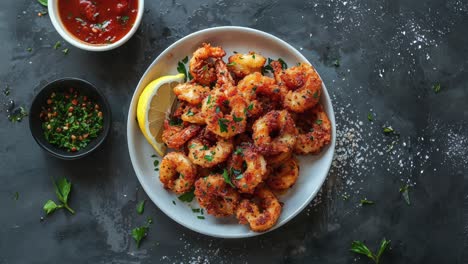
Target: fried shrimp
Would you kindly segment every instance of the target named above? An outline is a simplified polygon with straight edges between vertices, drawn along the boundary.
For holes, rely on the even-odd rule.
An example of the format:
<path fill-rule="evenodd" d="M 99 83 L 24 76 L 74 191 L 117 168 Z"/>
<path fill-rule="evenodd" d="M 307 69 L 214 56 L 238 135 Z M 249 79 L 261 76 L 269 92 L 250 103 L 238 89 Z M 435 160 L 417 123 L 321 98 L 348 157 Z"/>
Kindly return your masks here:
<path fill-rule="evenodd" d="M 245 131 L 246 125 L 246 112 L 247 104 L 241 96 L 228 97 L 222 90 L 215 90 L 203 101 L 202 111 L 207 125 L 207 129 L 223 138 L 230 138 Z"/>
<path fill-rule="evenodd" d="M 291 158 L 292 156 L 292 149 L 291 151 L 283 152 L 280 153 L 275 155 L 265 156 L 265 160 L 267 161 L 267 165 L 271 167 L 276 167 L 280 166 L 283 162 Z"/>
<path fill-rule="evenodd" d="M 274 110 L 276 111 L 271 111 L 256 121 L 253 126 L 253 137 L 254 143 L 260 151 L 262 153 L 266 155 L 275 155 L 284 152 L 288 152 L 292 150 L 296 142 L 297 130 L 295 126 L 294 121 L 289 113 L 285 110 L 280 111 Z"/>
<path fill-rule="evenodd" d="M 297 158 L 291 158 L 284 162 L 275 168 L 271 170 L 270 174 L 266 182 L 269 187 L 274 190 L 284 190 L 289 188 L 293 186 L 296 182 L 298 178 L 299 174 L 299 164 Z"/>
<path fill-rule="evenodd" d="M 183 153 L 179 152 L 171 152 L 164 156 L 161 162 L 160 167 L 160 171 L 159 175 L 161 183 L 163 184 L 165 188 L 173 191 L 178 194 L 182 194 L 191 190 L 195 181 L 197 173 L 197 169 L 187 157 Z"/>
<path fill-rule="evenodd" d="M 245 199 L 241 201 L 237 209 L 236 214 L 238 220 L 240 224 L 249 224 L 251 229 L 256 232 L 262 232 L 267 230 L 273 227 L 276 223 L 281 213 L 282 209 L 281 204 L 271 190 L 263 186 L 256 189 L 252 200 Z M 255 204 L 255 199 L 258 199 L 258 206 L 256 202 Z"/>
<path fill-rule="evenodd" d="M 249 74 L 256 72 L 260 73 L 262 68 L 267 60 L 262 56 L 254 52 L 250 52 L 247 54 L 242 54 L 238 53 L 230 56 L 228 60 L 229 62 L 228 66 L 230 70 L 234 73 L 237 78 L 242 78 Z"/>
<path fill-rule="evenodd" d="M 189 123 L 203 125 L 205 124 L 205 119 L 201 111 L 201 106 L 195 105 L 191 105 L 187 104 L 182 111 L 180 118 L 184 121 Z"/>
<path fill-rule="evenodd" d="M 282 101 L 282 94 L 280 87 L 276 84 L 274 79 L 266 76 L 264 76 L 257 72 L 245 76 L 238 84 L 237 89 L 238 91 L 246 101 L 250 102 L 248 109 L 248 115 L 256 117 L 269 111 L 278 108 Z"/>
<path fill-rule="evenodd" d="M 195 182 L 195 195 L 201 207 L 203 207 L 208 213 L 217 217 L 224 217 L 229 216 L 235 214 L 240 198 L 240 196 L 235 189 L 229 186 L 225 181 L 222 175 L 219 174 L 210 175 L 199 179 Z"/>
<path fill-rule="evenodd" d="M 235 83 L 233 78 L 232 78 L 231 74 L 228 69 L 227 66 L 223 60 L 219 59 L 215 62 L 216 75 L 217 77 L 216 87 L 218 88 L 222 88 L 226 90 L 234 90 Z"/>
<path fill-rule="evenodd" d="M 162 135 L 163 142 L 170 148 L 179 152 L 169 152 L 162 160 L 160 170 L 160 179 L 165 188 L 179 194 L 193 190 L 200 206 L 209 214 L 218 217 L 236 216 L 239 222 L 255 232 L 262 232 L 271 229 L 277 223 L 282 211 L 282 205 L 276 196 L 284 193 L 296 184 L 305 184 L 299 180 L 300 165 L 296 155 L 319 153 L 331 140 L 331 128 L 330 120 L 319 102 L 322 91 L 322 82 L 312 65 L 302 63 L 290 68 L 280 59 L 273 61 L 269 58 L 267 67 L 265 57 L 253 52 L 231 55 L 227 62 L 222 59 L 227 53 L 220 47 L 216 47 L 205 43 L 194 52 L 189 64 L 189 71 L 194 79 L 173 88 L 177 103 L 171 107 L 171 121 L 165 120 Z M 272 77 L 266 76 L 264 70 L 274 72 Z"/>
<path fill-rule="evenodd" d="M 195 105 L 200 104 L 205 97 L 210 93 L 210 88 L 195 84 L 196 83 L 182 83 L 173 88 L 174 93 L 178 98 L 178 99 L 186 102 L 190 104 Z"/>
<path fill-rule="evenodd" d="M 241 193 L 252 193 L 258 185 L 262 182 L 267 170 L 266 166 L 266 162 L 262 155 L 254 150 L 254 148 L 249 146 L 242 147 L 238 147 L 231 157 L 228 163 L 228 167 L 230 172 L 231 180 Z"/>
<path fill-rule="evenodd" d="M 214 61 L 221 58 L 225 56 L 225 51 L 220 47 L 213 47 L 209 44 L 204 43 L 203 46 L 198 49 L 194 52 L 192 57 L 189 63 L 189 70 L 195 82 L 196 82 L 202 85 L 208 86 L 216 82 L 217 78 L 215 70 Z"/>
<path fill-rule="evenodd" d="M 203 130 L 200 134 L 201 135 L 193 139 L 188 142 L 189 156 L 190 160 L 195 164 L 207 168 L 212 167 L 228 159 L 233 149 L 232 139 L 225 139 L 215 135 L 209 135 L 211 132 Z"/>
<path fill-rule="evenodd" d="M 331 139 L 331 124 L 329 119 L 327 115 L 322 106 L 320 104 L 312 109 L 296 117 L 296 125 L 298 128 L 299 133 L 297 137 L 297 141 L 294 148 L 294 152 L 298 154 L 314 154 L 320 152 L 322 148 L 330 143 Z"/>
<path fill-rule="evenodd" d="M 162 140 L 169 148 L 178 149 L 182 147 L 189 140 L 193 137 L 197 135 L 197 134 L 201 129 L 201 127 L 197 125 L 184 123 L 180 124 L 170 124 L 169 120 L 165 120 L 164 125 L 164 130 L 162 134 Z"/>
<path fill-rule="evenodd" d="M 319 101 L 321 94 L 322 86 L 322 82 L 319 76 L 315 70 L 311 65 L 303 63 L 285 70 L 282 69 L 280 62 L 274 60 L 271 64 L 274 71 L 275 78 L 280 86 L 285 86 L 288 90 L 285 95 L 283 103 L 285 107 L 291 111 L 301 113 L 315 106 Z"/>

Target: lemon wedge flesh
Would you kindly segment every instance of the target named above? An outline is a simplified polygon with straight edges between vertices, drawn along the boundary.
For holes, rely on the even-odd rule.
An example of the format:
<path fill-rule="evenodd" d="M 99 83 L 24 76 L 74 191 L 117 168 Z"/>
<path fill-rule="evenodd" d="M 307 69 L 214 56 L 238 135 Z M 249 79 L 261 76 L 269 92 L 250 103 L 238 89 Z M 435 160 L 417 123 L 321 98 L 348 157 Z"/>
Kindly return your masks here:
<path fill-rule="evenodd" d="M 147 140 L 161 157 L 165 155 L 167 148 L 162 141 L 162 134 L 164 127 L 164 120 L 166 119 L 166 115 L 175 99 L 175 95 L 173 92 L 173 88 L 177 85 L 184 82 L 185 74 L 177 74 L 179 75 L 164 76 L 157 79 L 148 84 L 144 89 L 139 98 L 137 106 L 137 118 L 140 129 Z"/>

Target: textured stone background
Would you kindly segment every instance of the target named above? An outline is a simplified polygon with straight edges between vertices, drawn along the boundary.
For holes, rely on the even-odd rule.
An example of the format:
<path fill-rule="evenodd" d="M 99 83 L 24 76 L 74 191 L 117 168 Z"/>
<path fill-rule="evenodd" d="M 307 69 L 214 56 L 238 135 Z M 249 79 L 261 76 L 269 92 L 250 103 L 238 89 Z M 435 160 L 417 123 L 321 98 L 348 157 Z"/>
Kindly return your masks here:
<path fill-rule="evenodd" d="M 67 56 L 51 47 L 60 39 L 47 17 L 36 16 L 43 8 L 33 0 L 18 0 L 3 2 L 0 12 L 0 89 L 11 86 L 11 96 L 0 95 L 0 102 L 13 98 L 17 104 L 29 107 L 33 96 L 47 81 L 66 76 L 82 77 L 99 86 L 108 98 L 113 111 L 113 123 L 110 139 L 101 151 L 85 159 L 71 162 L 58 160 L 41 151 L 30 135 L 27 122 L 10 123 L 3 108 L 0 114 L 0 263 L 311 263 L 371 263 L 349 252 L 351 240 L 365 240 L 373 250 L 384 236 L 392 241 L 392 249 L 385 253 L 382 263 L 464 263 L 463 252 L 467 230 L 462 209 L 467 202 L 464 196 L 464 180 L 467 176 L 468 140 L 468 33 L 468 4 L 461 0 L 438 1 L 434 0 L 405 1 L 397 0 L 362 1 L 358 0 L 290 1 L 146 1 L 146 12 L 137 34 L 124 46 L 114 51 L 103 53 L 84 52 L 64 43 L 71 50 Z M 321 194 L 305 211 L 279 230 L 254 238 L 242 240 L 225 240 L 206 237 L 181 227 L 148 202 L 143 217 L 135 213 L 136 201 L 147 198 L 133 172 L 126 145 L 126 119 L 131 96 L 141 75 L 154 58 L 170 44 L 189 33 L 205 28 L 223 25 L 247 26 L 269 32 L 289 42 L 313 62 L 329 89 L 335 108 L 338 132 L 337 157 Z M 73 216 L 59 210 L 41 223 L 42 206 L 46 200 L 54 197 L 50 176 L 57 177 L 67 176 L 73 183 L 70 205 L 78 212 Z M 147 238 L 137 250 L 129 234 L 130 230 L 144 222 L 148 215 L 154 219 Z M 410 184 L 411 206 L 406 205 L 398 191 L 406 183 Z M 391 126 L 400 134 L 400 138 L 384 136 L 381 126 Z M 375 205 L 361 207 L 358 202 L 364 198 L 375 201 Z M 439 82 L 443 90 L 436 95 L 431 86 Z M 373 123 L 366 120 L 369 112 L 375 117 Z M 19 200 L 14 199 L 15 192 L 19 192 Z M 339 59 L 339 68 L 332 64 Z"/>

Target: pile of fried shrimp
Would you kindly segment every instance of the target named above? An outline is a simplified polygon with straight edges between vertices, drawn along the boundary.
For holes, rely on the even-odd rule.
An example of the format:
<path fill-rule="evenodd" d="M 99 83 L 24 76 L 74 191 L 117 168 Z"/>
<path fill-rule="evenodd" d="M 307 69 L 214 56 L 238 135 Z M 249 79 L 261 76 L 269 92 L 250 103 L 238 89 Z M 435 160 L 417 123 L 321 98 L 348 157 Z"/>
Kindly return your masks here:
<path fill-rule="evenodd" d="M 282 60 L 270 61 L 267 68 L 274 74 L 264 73 L 266 58 L 255 52 L 245 54 L 235 53 L 229 57 L 227 63 L 222 59 L 226 54 L 222 47 L 216 47 L 205 43 L 194 52 L 189 64 L 189 71 L 193 79 L 173 88 L 178 101 L 178 106 L 171 119 L 165 121 L 162 137 L 164 143 L 174 151 L 165 155 L 160 166 L 160 180 L 166 189 L 180 195 L 193 190 L 199 204 L 209 214 L 219 217 L 235 216 L 241 224 L 248 224 L 251 230 L 258 232 L 266 231 L 275 225 L 282 211 L 282 204 L 278 199 L 276 194 L 284 192 L 295 184 L 299 175 L 299 163 L 294 155 L 316 154 L 331 141 L 331 123 L 319 101 L 322 93 L 322 81 L 313 67 L 305 63 L 300 63 L 293 67 L 287 68 Z"/>

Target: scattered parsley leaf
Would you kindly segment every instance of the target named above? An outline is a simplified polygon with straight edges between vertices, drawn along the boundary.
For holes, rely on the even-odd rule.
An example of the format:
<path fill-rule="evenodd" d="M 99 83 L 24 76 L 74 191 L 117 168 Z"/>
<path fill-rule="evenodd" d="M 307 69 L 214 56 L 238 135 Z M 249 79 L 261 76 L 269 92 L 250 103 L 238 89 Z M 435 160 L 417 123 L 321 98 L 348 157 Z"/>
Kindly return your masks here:
<path fill-rule="evenodd" d="M 29 52 L 32 52 L 32 48 L 27 48 L 28 53 Z"/>
<path fill-rule="evenodd" d="M 209 94 L 207 100 L 207 104 L 210 104 L 211 102 L 211 94 Z"/>
<path fill-rule="evenodd" d="M 15 192 L 14 196 L 14 200 L 19 200 L 19 192 Z"/>
<path fill-rule="evenodd" d="M 383 128 L 383 132 L 387 134 L 390 134 L 395 132 L 393 128 L 390 126 L 389 127 L 385 127 Z"/>
<path fill-rule="evenodd" d="M 132 232 L 132 236 L 136 243 L 138 249 L 140 246 L 140 244 L 143 238 L 144 238 L 147 236 L 148 228 L 149 230 L 148 226 L 141 226 L 143 227 L 138 227 L 133 229 Z"/>
<path fill-rule="evenodd" d="M 441 86 L 438 82 L 438 84 L 434 84 L 433 87 L 433 89 L 435 93 L 439 93 L 441 90 Z"/>
<path fill-rule="evenodd" d="M 49 200 L 44 204 L 43 209 L 46 213 L 47 215 L 53 213 L 55 210 L 64 207 L 61 205 L 57 205 L 54 201 L 50 200 Z"/>
<path fill-rule="evenodd" d="M 218 120 L 218 124 L 220 128 L 220 132 L 222 133 L 223 132 L 228 132 L 227 126 L 226 122 L 229 121 L 223 118 L 219 118 Z"/>
<path fill-rule="evenodd" d="M 183 74 L 185 75 L 184 78 L 184 82 L 188 81 L 187 80 L 187 71 L 185 66 L 183 62 L 179 61 L 178 63 L 177 70 L 178 72 Z"/>
<path fill-rule="evenodd" d="M 158 157 L 154 154 L 150 156 L 153 158 L 155 158 Z"/>
<path fill-rule="evenodd" d="M 373 121 L 373 117 L 372 113 L 368 113 L 367 118 L 369 121 Z"/>
<path fill-rule="evenodd" d="M 239 180 L 243 178 L 243 174 L 240 174 L 234 178 L 237 180 Z"/>
<path fill-rule="evenodd" d="M 56 50 L 61 47 L 61 43 L 62 42 L 58 41 L 54 44 L 53 48 Z"/>
<path fill-rule="evenodd" d="M 159 160 L 154 160 L 153 164 L 156 168 L 159 164 Z"/>
<path fill-rule="evenodd" d="M 69 50 L 70 49 L 66 48 L 61 51 L 66 55 L 68 54 Z"/>
<path fill-rule="evenodd" d="M 231 181 L 231 179 L 230 179 L 228 171 L 225 168 L 222 175 L 226 183 L 227 183 L 233 187 L 235 187 Z"/>
<path fill-rule="evenodd" d="M 406 186 L 400 187 L 399 191 L 402 195 L 405 201 L 408 205 L 410 205 L 409 190 L 409 185 L 404 185 Z"/>
<path fill-rule="evenodd" d="M 316 124 L 321 125 L 323 121 L 320 119 L 319 119 L 315 121 Z"/>
<path fill-rule="evenodd" d="M 119 22 L 120 20 L 121 24 L 126 24 L 128 22 L 129 18 L 128 16 L 122 16 L 121 18 L 120 16 Z"/>
<path fill-rule="evenodd" d="M 188 56 L 187 56 L 183 59 L 182 60 L 182 61 L 185 65 L 188 61 Z"/>
<path fill-rule="evenodd" d="M 210 162 L 213 161 L 213 156 L 211 155 L 206 155 L 205 154 L 204 159 Z"/>
<path fill-rule="evenodd" d="M 243 155 L 243 149 L 239 147 L 234 151 L 235 156 L 236 155 Z"/>
<path fill-rule="evenodd" d="M 236 62 L 231 62 L 226 65 L 228 66 L 232 66 L 236 65 Z"/>
<path fill-rule="evenodd" d="M 176 204 L 176 203 L 173 199 L 172 202 L 175 206 Z"/>
<path fill-rule="evenodd" d="M 240 122 L 244 119 L 243 118 L 237 117 L 234 115 L 233 116 L 233 120 L 236 122 Z"/>
<path fill-rule="evenodd" d="M 361 199 L 360 204 L 363 205 L 370 205 L 374 204 L 374 201 L 369 200 L 365 199 Z"/>
<path fill-rule="evenodd" d="M 37 0 L 38 2 L 39 3 L 43 6 L 47 7 L 48 5 L 48 1 L 46 0 Z"/>
<path fill-rule="evenodd" d="M 146 200 L 143 200 L 139 202 L 136 207 L 137 213 L 141 215 L 141 213 L 142 215 L 144 211 L 144 207 Z"/>
<path fill-rule="evenodd" d="M 345 201 L 349 200 L 350 196 L 351 195 L 346 194 L 342 194 L 342 197 L 344 201 Z"/>
<path fill-rule="evenodd" d="M 195 196 L 194 191 L 193 189 L 192 191 L 190 191 L 179 196 L 178 199 L 184 202 L 192 202 Z M 174 203 L 175 205 L 175 202 Z"/>
<path fill-rule="evenodd" d="M 284 60 L 282 58 L 278 58 L 278 62 L 280 63 L 283 70 L 287 69 L 288 67 L 288 66 Z"/>
<path fill-rule="evenodd" d="M 340 66 L 340 63 L 338 59 L 337 59 L 333 61 L 333 66 L 338 67 Z"/>
<path fill-rule="evenodd" d="M 197 216 L 198 219 L 204 220 L 206 218 L 203 216 Z"/>
<path fill-rule="evenodd" d="M 318 99 L 319 97 L 319 95 L 317 91 L 315 93 L 314 91 L 313 98 Z"/>
<path fill-rule="evenodd" d="M 200 213 L 200 208 L 192 208 L 192 212 L 195 213 Z"/>

